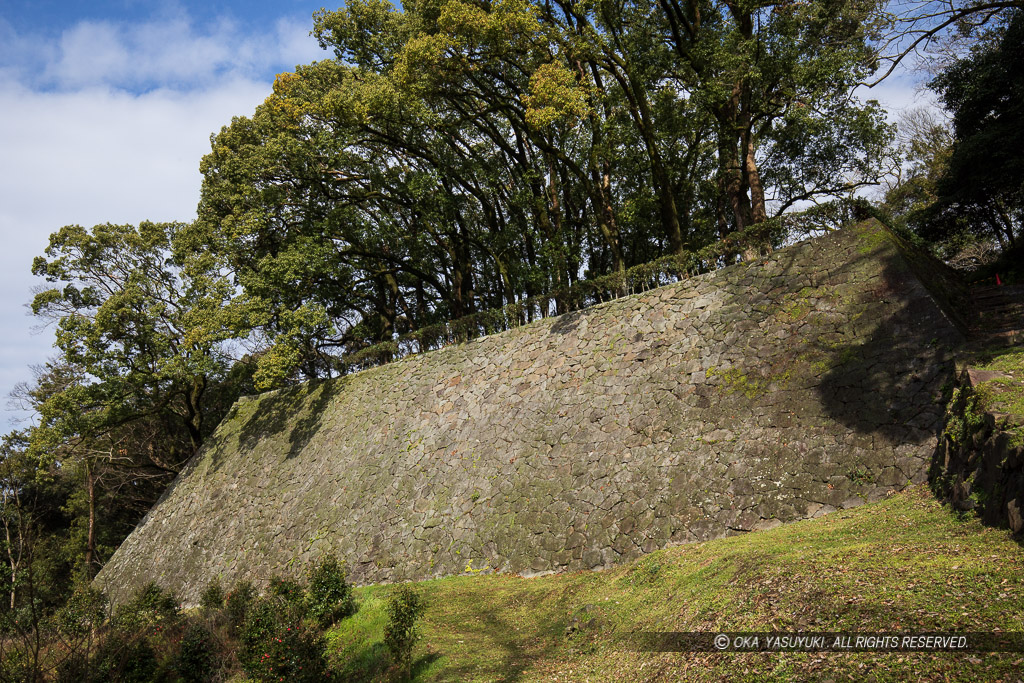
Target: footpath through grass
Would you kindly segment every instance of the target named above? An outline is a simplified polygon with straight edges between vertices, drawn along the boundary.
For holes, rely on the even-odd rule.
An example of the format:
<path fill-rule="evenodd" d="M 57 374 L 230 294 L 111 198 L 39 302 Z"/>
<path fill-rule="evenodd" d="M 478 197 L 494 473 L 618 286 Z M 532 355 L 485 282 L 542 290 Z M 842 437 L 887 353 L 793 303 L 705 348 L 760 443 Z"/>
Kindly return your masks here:
<path fill-rule="evenodd" d="M 855 631 L 926 632 L 1024 631 L 1024 550 L 1005 530 L 991 529 L 942 507 L 923 486 L 878 503 L 762 532 L 664 550 L 610 571 L 573 573 L 526 579 L 502 575 L 456 577 L 417 584 L 429 605 L 420 625 L 424 636 L 415 652 L 414 679 L 422 681 L 646 681 L 879 680 L 1017 681 L 1024 679 L 1024 653 L 980 654 L 948 653 L 643 653 L 623 651 L 617 635 L 634 631 Z M 358 589 L 359 612 L 328 634 L 332 656 L 348 663 L 345 675 L 350 680 L 380 680 L 384 600 L 389 586 Z"/>

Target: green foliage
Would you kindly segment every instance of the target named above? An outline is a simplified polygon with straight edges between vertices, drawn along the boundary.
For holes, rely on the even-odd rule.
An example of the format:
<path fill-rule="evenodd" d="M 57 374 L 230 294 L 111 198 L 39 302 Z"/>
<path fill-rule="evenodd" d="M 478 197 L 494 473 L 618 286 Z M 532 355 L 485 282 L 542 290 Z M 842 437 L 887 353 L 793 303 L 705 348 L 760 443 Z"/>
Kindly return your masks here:
<path fill-rule="evenodd" d="M 421 636 L 416 623 L 426 609 L 425 604 L 418 592 L 408 585 L 403 585 L 396 588 L 389 597 L 386 609 L 388 620 L 384 627 L 384 643 L 396 663 L 404 670 L 411 674 L 413 648 Z"/>
<path fill-rule="evenodd" d="M 156 678 L 159 667 L 157 654 L 145 634 L 128 630 L 116 630 L 108 634 L 100 646 L 91 664 L 92 680 L 98 683 L 150 683 Z"/>
<path fill-rule="evenodd" d="M 61 391 L 38 398 L 43 421 L 32 437 L 38 448 L 53 448 L 71 439 L 92 436 L 128 420 L 141 419 L 144 411 L 160 410 L 182 430 L 182 436 L 196 448 L 207 432 L 202 423 L 204 394 L 207 383 L 226 374 L 227 366 L 219 345 L 234 333 L 217 314 L 231 294 L 231 286 L 209 261 L 200 256 L 188 263 L 175 263 L 170 252 L 184 225 L 147 223 L 137 226 L 104 224 L 87 230 L 79 226 L 67 226 L 52 235 L 45 256 L 35 258 L 32 271 L 54 285 L 36 295 L 31 306 L 34 314 L 56 324 L 56 344 L 73 377 Z M 92 409 L 69 412 L 73 406 L 87 406 Z"/>
<path fill-rule="evenodd" d="M 116 609 L 110 623 L 117 630 L 127 633 L 137 633 L 142 631 L 151 630 L 155 633 L 162 631 L 174 625 L 180 616 L 180 606 L 175 596 L 169 591 L 164 591 L 153 581 L 138 590 L 132 599 Z"/>
<path fill-rule="evenodd" d="M 541 64 L 530 78 L 529 95 L 524 96 L 524 102 L 527 106 L 526 119 L 531 126 L 541 129 L 551 126 L 558 121 L 575 121 L 585 119 L 592 114 L 590 104 L 593 94 L 580 87 L 576 75 L 562 64 L 556 63 Z"/>
<path fill-rule="evenodd" d="M 32 301 L 33 314 L 54 326 L 59 355 L 37 371 L 35 381 L 15 390 L 23 405 L 38 412 L 38 423 L 26 432 L 25 455 L 39 475 L 34 478 L 64 498 L 55 505 L 70 520 L 63 525 L 66 538 L 54 539 L 77 576 L 89 579 L 210 433 L 238 395 L 251 389 L 252 372 L 233 367 L 225 345 L 240 329 L 226 306 L 235 289 L 209 255 L 188 250 L 176 257 L 185 228 L 182 224 L 144 222 L 137 226 L 104 224 L 87 229 L 72 224 L 52 234 L 45 255 L 34 259 L 33 272 L 49 283 Z"/>
<path fill-rule="evenodd" d="M 205 683 L 213 679 L 216 668 L 216 646 L 212 633 L 204 624 L 192 622 L 188 625 L 183 634 L 180 641 L 180 648 L 174 663 L 174 669 L 184 683 Z"/>
<path fill-rule="evenodd" d="M 855 484 L 867 484 L 872 482 L 874 478 L 870 470 L 866 467 L 862 466 L 858 466 L 847 473 L 847 477 Z"/>
<path fill-rule="evenodd" d="M 271 580 L 267 593 L 261 597 L 250 582 L 238 582 L 225 598 L 218 579 L 212 580 L 203 592 L 202 610 L 182 612 L 174 595 L 151 582 L 115 608 L 113 616 L 107 621 L 107 596 L 86 584 L 77 585 L 63 605 L 49 613 L 42 611 L 43 605 L 11 611 L 0 608 L 0 683 L 43 680 L 49 671 L 56 681 L 96 683 L 130 681 L 153 683 L 160 681 L 206 682 L 230 680 L 242 673 L 252 681 L 328 681 L 334 678 L 326 656 L 325 628 L 355 611 L 352 591 L 337 560 L 326 556 L 308 569 L 309 585 L 277 576 Z M 377 669 L 383 670 L 387 660 L 381 659 Z"/>
<path fill-rule="evenodd" d="M 929 84 L 939 95 L 952 120 L 953 137 L 934 188 L 935 200 L 929 207 L 920 229 L 923 235 L 935 241 L 956 238 L 964 233 L 998 242 L 1004 249 L 1017 243 L 1024 221 L 1024 62 L 1024 11 L 1019 6 L 1003 13 L 993 23 L 997 26 L 974 45 L 969 55 L 950 64 Z"/>
<path fill-rule="evenodd" d="M 241 647 L 239 657 L 246 675 L 258 681 L 308 681 L 312 683 L 328 680 L 328 675 L 324 640 L 321 633 L 303 622 L 301 608 L 294 603 L 277 596 L 267 596 L 256 601 L 249 610 L 240 634 Z"/>
<path fill-rule="evenodd" d="M 25 650 L 6 646 L 0 654 L 0 681 L 12 683 L 26 681 L 34 681 L 36 677 L 36 672 Z"/>
<path fill-rule="evenodd" d="M 968 386 L 954 388 L 946 409 L 944 435 L 948 437 L 955 446 L 963 446 L 967 444 L 971 438 L 984 424 L 983 410 L 979 407 L 979 395 Z"/>
<path fill-rule="evenodd" d="M 107 608 L 107 598 L 102 592 L 88 585 L 79 584 L 75 589 L 70 598 L 55 614 L 55 623 L 59 632 L 65 637 L 70 639 L 79 638 L 86 636 L 99 627 L 106 620 Z"/>
<path fill-rule="evenodd" d="M 578 307 L 615 287 L 631 267 L 669 257 L 690 259 L 721 237 L 746 233 L 745 255 L 754 256 L 786 238 L 765 198 L 774 196 L 780 213 L 802 201 L 843 196 L 877 179 L 891 132 L 878 105 L 851 98 L 852 88 L 873 69 L 874 3 L 840 0 L 766 8 L 715 1 L 701 5 L 702 22 L 689 19 L 690 6 L 677 2 L 565 5 L 516 0 L 480 5 L 457 0 L 397 7 L 375 0 L 358 0 L 315 16 L 314 34 L 336 56 L 279 76 L 269 97 L 250 117 L 237 117 L 217 135 L 201 166 L 204 179 L 198 222 L 186 229 L 187 243 L 232 271 L 241 290 L 230 303 L 231 318 L 264 344 L 254 359 L 260 389 L 326 376 L 446 343 L 428 331 L 457 322 L 459 339 Z M 712 264 L 735 262 L 736 249 L 713 255 Z M 572 289 L 587 280 L 589 292 Z"/>
<path fill-rule="evenodd" d="M 346 573 L 334 555 L 325 555 L 309 570 L 305 605 L 309 615 L 320 627 L 325 629 L 335 622 L 353 613 L 355 606 L 351 588 L 346 579 Z"/>
<path fill-rule="evenodd" d="M 257 597 L 257 593 L 251 582 L 242 581 L 237 583 L 228 594 L 225 603 L 225 613 L 230 626 L 237 629 L 245 623 L 249 611 Z"/>
<path fill-rule="evenodd" d="M 305 592 L 303 587 L 298 581 L 277 576 L 273 576 L 269 582 L 269 594 L 281 598 L 287 602 L 294 605 L 301 605 L 305 598 Z"/>
<path fill-rule="evenodd" d="M 215 578 L 209 582 L 200 597 L 200 605 L 203 610 L 216 610 L 221 609 L 224 605 L 226 597 L 219 578 Z"/>

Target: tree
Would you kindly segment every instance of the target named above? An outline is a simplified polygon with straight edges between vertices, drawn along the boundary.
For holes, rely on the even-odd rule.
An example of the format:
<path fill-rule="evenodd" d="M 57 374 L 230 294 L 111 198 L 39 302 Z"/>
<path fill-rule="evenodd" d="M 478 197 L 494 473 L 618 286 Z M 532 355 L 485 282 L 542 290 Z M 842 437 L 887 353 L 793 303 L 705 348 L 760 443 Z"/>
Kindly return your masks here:
<path fill-rule="evenodd" d="M 880 26 L 872 22 L 878 3 L 859 0 L 829 0 L 822 2 L 736 2 L 732 0 L 658 0 L 665 19 L 664 37 L 679 59 L 674 78 L 710 113 L 716 124 L 719 194 L 718 219 L 720 234 L 763 222 L 768 216 L 769 200 L 774 200 L 777 214 L 814 197 L 843 196 L 863 185 L 878 183 L 880 157 L 890 134 L 877 103 L 861 104 L 851 98 L 852 88 L 874 70 L 875 62 L 870 43 Z"/>
<path fill-rule="evenodd" d="M 878 7 L 887 29 L 877 40 L 875 48 L 881 68 L 880 73 L 869 85 L 877 85 L 890 76 L 909 58 L 917 58 L 920 62 L 912 68 L 941 70 L 957 59 L 964 48 L 969 46 L 980 37 L 984 38 L 990 26 L 999 24 L 1008 13 L 1024 7 L 1022 0 L 897 0 Z"/>
<path fill-rule="evenodd" d="M 58 465 L 66 473 L 77 472 L 81 478 L 84 563 L 86 574 L 98 567 L 98 513 L 104 493 L 118 492 L 112 542 L 116 544 L 159 494 L 162 487 L 198 449 L 246 383 L 244 371 L 233 373 L 225 341 L 236 335 L 238 313 L 226 306 L 234 291 L 206 255 L 176 255 L 173 250 L 183 225 L 144 223 L 138 226 L 101 225 L 89 230 L 70 225 L 53 234 L 45 257 L 36 258 L 32 272 L 62 286 L 44 289 L 33 298 L 32 312 L 56 326 L 56 345 L 61 355 L 41 370 L 34 385 L 20 388 L 21 398 L 39 413 L 39 423 L 28 435 L 28 449 L 43 471 Z"/>
<path fill-rule="evenodd" d="M 1005 22 L 993 39 L 976 45 L 970 55 L 951 64 L 932 81 L 931 87 L 937 91 L 953 122 L 953 142 L 946 168 L 936 185 L 937 197 L 923 230 L 924 236 L 935 239 L 949 236 L 968 228 L 976 234 L 995 239 L 1004 249 L 1016 246 L 1024 219 L 1024 9 L 1005 15 Z"/>
<path fill-rule="evenodd" d="M 242 291 L 236 302 L 268 312 L 252 332 L 263 344 L 257 381 L 264 387 L 348 371 L 346 359 L 368 347 L 386 355 L 402 334 L 550 295 L 554 307 L 531 304 L 509 314 L 524 320 L 569 310 L 568 288 L 579 279 L 622 273 L 633 265 L 701 249 L 722 236 L 757 225 L 804 202 L 842 196 L 876 180 L 891 131 L 877 106 L 850 99 L 851 88 L 872 69 L 873 1 L 833 0 L 824 3 L 626 2 L 428 0 L 395 7 L 384 0 L 354 0 L 341 9 L 317 13 L 314 34 L 336 56 L 278 77 L 273 92 L 251 117 L 237 117 L 215 137 L 206 159 L 196 242 L 223 259 Z M 428 334 L 421 334 L 418 351 L 433 346 Z"/>
<path fill-rule="evenodd" d="M 947 169 L 953 141 L 952 132 L 948 123 L 939 112 L 924 108 L 918 108 L 902 113 L 898 122 L 898 142 L 901 155 L 906 165 L 884 195 L 883 207 L 894 216 L 904 221 L 912 231 L 923 232 L 923 223 L 937 198 L 937 186 Z"/>
<path fill-rule="evenodd" d="M 28 453 L 28 432 L 16 431 L 5 435 L 0 443 L 0 560 L 5 568 L 0 574 L 0 591 L 5 597 L 0 603 L 0 681 L 43 680 L 43 665 L 50 644 L 47 639 L 53 634 L 48 622 L 56 607 L 64 602 L 71 593 L 72 583 L 67 580 L 70 568 L 65 553 L 68 535 L 67 497 L 70 489 L 58 472 L 38 470 L 38 461 Z"/>

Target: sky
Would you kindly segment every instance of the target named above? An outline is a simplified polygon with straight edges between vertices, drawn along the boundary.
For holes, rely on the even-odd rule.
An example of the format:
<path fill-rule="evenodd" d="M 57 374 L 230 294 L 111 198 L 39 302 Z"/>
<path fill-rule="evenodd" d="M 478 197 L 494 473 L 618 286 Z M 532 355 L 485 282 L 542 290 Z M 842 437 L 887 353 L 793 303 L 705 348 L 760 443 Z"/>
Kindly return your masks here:
<path fill-rule="evenodd" d="M 199 161 L 209 149 L 209 137 L 237 115 L 249 115 L 268 94 L 276 74 L 328 56 L 309 35 L 313 15 L 324 3 L 307 0 L 255 0 L 220 2 L 129 0 L 0 0 L 0 434 L 23 425 L 29 414 L 8 408 L 8 396 L 17 383 L 32 380 L 30 365 L 41 364 L 54 355 L 52 329 L 38 330 L 26 306 L 41 281 L 30 274 L 33 257 L 43 254 L 50 234 L 64 225 L 186 220 L 194 218 L 200 189 Z"/>
<path fill-rule="evenodd" d="M 65 225 L 192 220 L 200 189 L 199 160 L 209 149 L 209 137 L 237 115 L 249 115 L 268 94 L 276 74 L 328 56 L 309 35 L 313 14 L 322 4 L 305 0 L 233 0 L 224 2 L 185 0 L 0 0 L 0 434 L 26 424 L 30 414 L 8 407 L 8 396 L 17 383 L 32 381 L 31 365 L 40 365 L 54 355 L 52 329 L 38 329 L 27 308 L 34 288 L 44 283 L 30 273 L 33 258 L 44 253 L 50 234 Z M 878 99 L 894 112 L 913 103 L 917 95 L 906 76 L 861 95 Z"/>

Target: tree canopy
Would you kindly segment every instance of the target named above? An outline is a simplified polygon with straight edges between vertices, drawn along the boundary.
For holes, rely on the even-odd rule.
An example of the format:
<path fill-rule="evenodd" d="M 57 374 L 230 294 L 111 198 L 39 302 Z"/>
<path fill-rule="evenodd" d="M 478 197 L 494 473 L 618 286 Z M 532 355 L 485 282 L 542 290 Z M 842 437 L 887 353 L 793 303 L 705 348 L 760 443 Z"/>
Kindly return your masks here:
<path fill-rule="evenodd" d="M 942 256 L 955 259 L 958 252 L 967 257 L 965 263 L 976 262 L 980 247 L 991 256 L 994 244 L 1004 252 L 1019 248 L 1024 214 L 1024 68 L 1024 9 L 1016 7 L 989 18 L 983 30 L 974 34 L 969 48 L 960 56 L 946 61 L 928 85 L 940 97 L 946 116 L 917 112 L 905 118 L 901 125 L 907 159 L 911 162 L 905 178 L 887 193 L 886 204 L 916 232 L 934 245 Z"/>
<path fill-rule="evenodd" d="M 231 323 L 235 308 L 229 303 L 235 289 L 202 254 L 177 259 L 171 250 L 184 225 L 147 223 L 137 226 L 103 224 L 90 230 L 70 225 L 53 234 L 46 253 L 34 261 L 33 272 L 54 284 L 38 292 L 32 303 L 32 312 L 55 325 L 57 358 L 38 370 L 35 383 L 19 389 L 20 398 L 37 412 L 39 420 L 26 439 L 25 455 L 35 460 L 40 470 L 83 478 L 88 521 L 84 539 L 86 571 L 93 571 L 99 542 L 95 526 L 100 490 L 119 491 L 114 518 L 128 512 L 129 520 L 145 511 L 159 492 L 202 443 L 237 396 L 250 386 L 245 365 L 235 366 L 224 342 L 238 335 Z"/>
<path fill-rule="evenodd" d="M 873 70 L 876 3 L 853 0 L 818 2 L 561 2 L 434 0 L 404 3 L 401 11 L 383 0 L 355 0 L 339 10 L 316 15 L 314 34 L 336 56 L 279 76 L 273 92 L 251 117 L 238 117 L 218 134 L 202 166 L 204 182 L 195 239 L 224 261 L 252 306 L 269 312 L 257 331 L 269 343 L 258 377 L 263 386 L 337 371 L 337 357 L 431 324 L 505 306 L 665 256 L 698 250 L 727 235 L 759 225 L 802 203 L 847 195 L 880 177 L 891 132 L 878 105 L 851 98 L 852 88 Z M 570 302 L 556 296 L 555 312 L 567 310 Z"/>
<path fill-rule="evenodd" d="M 932 86 L 941 96 L 943 104 L 952 117 L 953 143 L 946 170 L 937 186 L 938 201 L 933 207 L 928 230 L 932 234 L 948 233 L 967 222 L 974 223 L 974 231 L 986 233 L 1004 246 L 1014 246 L 1024 223 L 1024 9 L 1011 14 L 996 39 L 977 45 L 969 55 L 952 64 L 934 79 Z"/>

